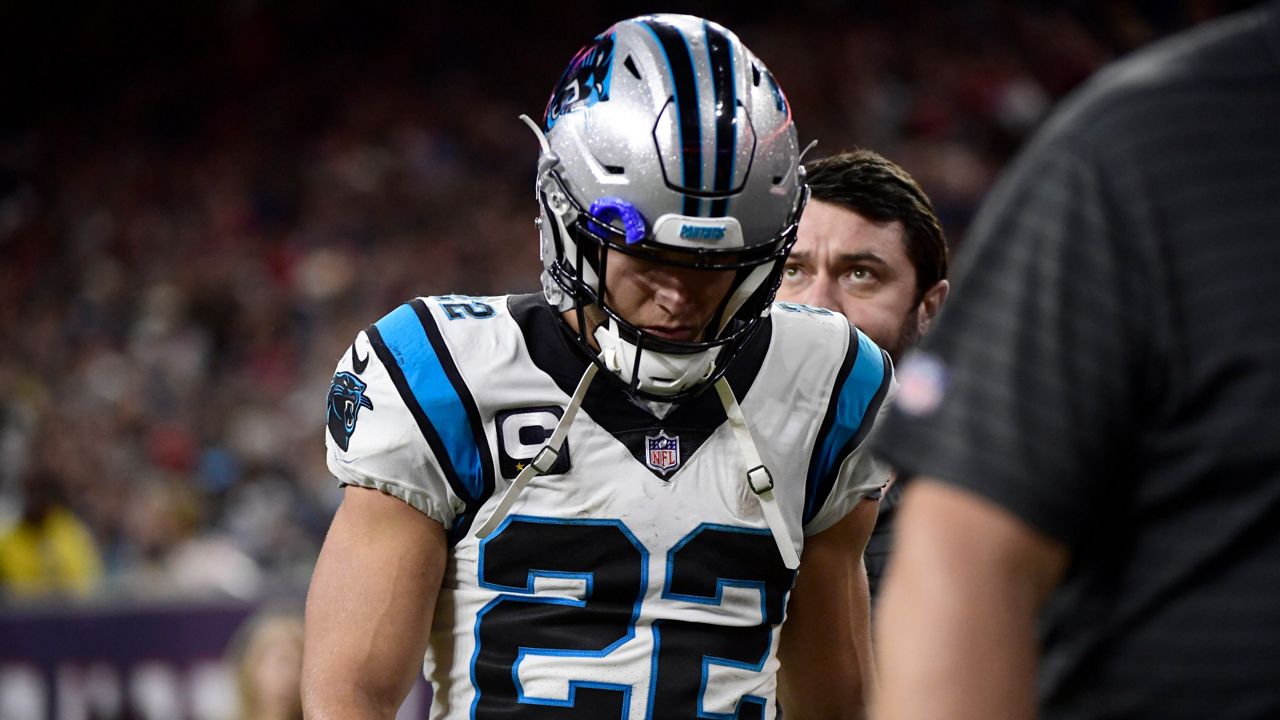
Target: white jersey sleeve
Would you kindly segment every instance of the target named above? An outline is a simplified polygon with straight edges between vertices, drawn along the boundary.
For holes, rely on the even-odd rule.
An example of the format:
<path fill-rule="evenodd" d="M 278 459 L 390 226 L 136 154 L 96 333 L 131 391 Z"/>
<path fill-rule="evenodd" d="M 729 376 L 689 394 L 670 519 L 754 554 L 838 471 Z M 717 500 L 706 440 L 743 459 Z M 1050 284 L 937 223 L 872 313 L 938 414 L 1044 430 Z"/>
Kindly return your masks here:
<path fill-rule="evenodd" d="M 789 356 L 790 371 L 804 380 L 789 392 L 797 395 L 797 401 L 820 417 L 811 436 L 802 515 L 803 534 L 808 537 L 829 528 L 845 516 L 861 500 L 877 493 L 889 479 L 890 470 L 864 450 L 864 443 L 877 418 L 894 391 L 893 368 L 887 354 L 866 335 L 849 324 L 843 316 L 830 310 L 791 303 L 776 303 L 773 316 L 779 332 L 786 331 L 786 339 L 776 343 L 778 353 Z M 800 395 L 806 391 L 816 393 L 812 401 L 801 403 Z"/>
<path fill-rule="evenodd" d="M 339 361 L 329 394 L 326 439 L 328 468 L 342 483 L 375 489 L 401 499 L 449 529 L 485 489 L 482 455 L 466 406 L 470 396 L 458 377 L 445 344 L 430 336 L 434 323 L 419 302 L 404 304 L 358 335 L 348 353 Z"/>
<path fill-rule="evenodd" d="M 825 501 L 805 524 L 806 535 L 812 535 L 828 528 L 844 517 L 860 501 L 879 492 L 889 480 L 891 469 L 874 458 L 866 447 L 865 441 L 874 424 L 889 406 L 897 387 L 889 355 L 861 331 L 851 326 L 851 338 L 845 365 L 838 376 L 828 414 L 830 423 L 815 450 L 816 476 L 820 485 L 830 482 L 830 488 Z"/>

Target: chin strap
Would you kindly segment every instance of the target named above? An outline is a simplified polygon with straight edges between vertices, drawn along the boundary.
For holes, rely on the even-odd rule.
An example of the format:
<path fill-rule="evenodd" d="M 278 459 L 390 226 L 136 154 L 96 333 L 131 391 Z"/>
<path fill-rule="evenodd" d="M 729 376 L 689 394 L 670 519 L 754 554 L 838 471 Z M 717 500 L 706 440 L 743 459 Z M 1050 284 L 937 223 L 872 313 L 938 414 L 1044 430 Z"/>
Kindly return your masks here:
<path fill-rule="evenodd" d="M 483 539 L 490 535 L 505 518 L 522 490 L 535 477 L 542 475 L 553 467 L 558 459 L 560 450 L 571 425 L 584 399 L 588 389 L 598 369 L 596 363 L 589 363 L 551 437 L 531 462 L 523 468 L 505 492 L 497 506 L 488 519 L 475 533 L 475 537 Z"/>
<path fill-rule="evenodd" d="M 773 492 L 774 483 L 770 473 L 761 460 L 757 449 L 738 402 L 724 376 L 714 384 L 738 443 L 741 454 L 747 468 L 746 476 L 747 484 L 759 500 L 763 514 L 787 569 L 794 570 L 799 567 L 800 560 Z"/>

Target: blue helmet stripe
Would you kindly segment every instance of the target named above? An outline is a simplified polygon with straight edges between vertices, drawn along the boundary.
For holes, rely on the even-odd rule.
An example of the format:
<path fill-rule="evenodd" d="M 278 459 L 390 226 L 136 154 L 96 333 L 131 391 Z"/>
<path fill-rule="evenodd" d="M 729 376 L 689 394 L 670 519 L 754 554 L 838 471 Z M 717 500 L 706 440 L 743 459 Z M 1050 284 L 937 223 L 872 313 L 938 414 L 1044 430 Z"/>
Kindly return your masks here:
<path fill-rule="evenodd" d="M 888 390 L 892 374 L 882 350 L 860 331 L 851 326 L 852 337 L 845 361 L 837 377 L 827 415 L 819 432 L 808 472 L 803 520 L 807 524 L 823 506 L 834 485 L 840 464 L 862 442 Z"/>
<path fill-rule="evenodd" d="M 699 98 L 692 54 L 686 39 L 677 27 L 657 20 L 645 20 L 642 24 L 654 34 L 664 55 L 675 89 L 674 100 L 679 129 L 682 166 L 682 187 L 685 191 L 683 214 L 696 216 L 701 214 L 701 200 L 687 191 L 700 191 L 702 187 L 702 145 Z"/>

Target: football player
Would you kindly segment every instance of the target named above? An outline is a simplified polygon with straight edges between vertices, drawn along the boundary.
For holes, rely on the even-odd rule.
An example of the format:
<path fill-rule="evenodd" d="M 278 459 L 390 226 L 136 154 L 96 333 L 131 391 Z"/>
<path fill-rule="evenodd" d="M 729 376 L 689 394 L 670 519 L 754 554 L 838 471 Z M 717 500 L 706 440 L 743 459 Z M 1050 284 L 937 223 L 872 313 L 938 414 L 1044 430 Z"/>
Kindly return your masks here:
<path fill-rule="evenodd" d="M 421 665 L 433 684 L 434 718 L 778 718 L 780 695 L 789 718 L 862 716 L 862 691 L 871 683 L 866 589 L 856 581 L 885 473 L 860 447 L 894 383 L 888 355 L 835 312 L 772 302 L 807 196 L 789 104 L 768 69 L 726 28 L 695 17 L 657 14 L 616 23 L 573 57 L 539 123 L 527 121 L 542 146 L 536 172 L 544 292 L 531 296 L 417 298 L 362 331 L 340 361 L 329 398 L 328 463 L 345 492 L 316 567 L 308 600 L 303 694 L 309 718 L 391 718 Z M 791 613 L 786 642 L 779 648 L 780 626 Z"/>

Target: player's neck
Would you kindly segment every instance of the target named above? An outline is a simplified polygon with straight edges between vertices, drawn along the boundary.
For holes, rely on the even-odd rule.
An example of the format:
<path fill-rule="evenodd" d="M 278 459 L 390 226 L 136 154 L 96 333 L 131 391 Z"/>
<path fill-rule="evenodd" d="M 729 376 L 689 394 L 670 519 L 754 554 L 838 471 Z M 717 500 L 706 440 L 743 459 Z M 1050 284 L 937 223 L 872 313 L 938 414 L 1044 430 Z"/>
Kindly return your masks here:
<path fill-rule="evenodd" d="M 572 308 L 561 313 L 565 321 L 575 334 L 585 338 L 592 349 L 598 352 L 600 348 L 594 336 L 595 330 L 605 322 L 605 316 L 595 304 L 585 306 L 582 310 L 582 318 L 586 325 L 586 332 L 582 334 L 579 318 L 579 314 L 576 308 Z"/>

